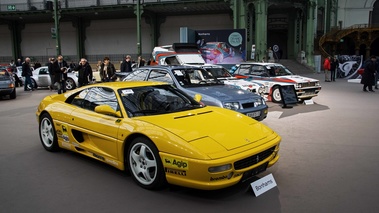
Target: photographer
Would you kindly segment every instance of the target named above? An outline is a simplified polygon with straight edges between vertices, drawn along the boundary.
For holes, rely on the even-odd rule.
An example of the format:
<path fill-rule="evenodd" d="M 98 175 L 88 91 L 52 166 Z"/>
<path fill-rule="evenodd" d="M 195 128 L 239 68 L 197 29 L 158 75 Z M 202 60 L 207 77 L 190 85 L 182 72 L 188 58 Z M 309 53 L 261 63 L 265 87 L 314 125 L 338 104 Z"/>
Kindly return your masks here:
<path fill-rule="evenodd" d="M 61 55 L 60 54 L 57 58 L 57 59 L 53 64 L 53 71 L 55 75 L 54 78 L 54 84 L 58 89 L 58 94 L 61 94 L 66 92 L 66 84 L 68 67 L 67 62 L 63 60 L 63 56 Z"/>

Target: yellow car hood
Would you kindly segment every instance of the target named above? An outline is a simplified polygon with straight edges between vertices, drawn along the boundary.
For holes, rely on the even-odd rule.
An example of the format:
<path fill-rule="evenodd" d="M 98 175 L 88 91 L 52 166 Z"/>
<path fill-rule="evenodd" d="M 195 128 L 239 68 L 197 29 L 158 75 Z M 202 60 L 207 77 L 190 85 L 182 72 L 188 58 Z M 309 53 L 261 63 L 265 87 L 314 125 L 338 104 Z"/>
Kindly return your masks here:
<path fill-rule="evenodd" d="M 221 151 L 220 148 L 214 145 L 218 144 L 227 150 L 231 150 L 236 148 L 254 143 L 258 143 L 274 133 L 271 129 L 251 118 L 234 111 L 210 106 L 204 108 L 195 110 L 167 114 L 163 115 L 138 117 L 138 119 L 160 127 L 180 137 L 186 141 L 205 151 L 204 149 L 213 147 Z"/>

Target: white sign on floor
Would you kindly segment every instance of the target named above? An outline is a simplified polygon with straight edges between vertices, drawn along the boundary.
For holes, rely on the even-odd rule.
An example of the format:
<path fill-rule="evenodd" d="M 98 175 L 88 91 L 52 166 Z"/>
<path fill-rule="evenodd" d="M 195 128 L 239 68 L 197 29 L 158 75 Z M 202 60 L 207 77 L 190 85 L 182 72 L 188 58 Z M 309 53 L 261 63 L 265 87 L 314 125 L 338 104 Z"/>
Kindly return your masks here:
<path fill-rule="evenodd" d="M 266 176 L 261 178 L 258 180 L 251 183 L 251 186 L 253 190 L 256 197 L 257 197 L 262 194 L 273 188 L 277 186 L 277 185 L 272 174 L 270 174 Z"/>

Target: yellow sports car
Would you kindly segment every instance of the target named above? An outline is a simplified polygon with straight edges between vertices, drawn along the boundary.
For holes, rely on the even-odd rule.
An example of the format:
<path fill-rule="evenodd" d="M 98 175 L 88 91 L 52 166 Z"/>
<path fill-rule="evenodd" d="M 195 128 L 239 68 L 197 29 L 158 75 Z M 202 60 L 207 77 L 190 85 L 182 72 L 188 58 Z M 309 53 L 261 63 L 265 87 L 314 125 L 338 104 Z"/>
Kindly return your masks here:
<path fill-rule="evenodd" d="M 135 181 L 142 187 L 149 189 L 155 189 L 164 187 L 166 183 L 205 190 L 212 190 L 227 187 L 250 178 L 263 171 L 277 162 L 279 158 L 278 151 L 281 138 L 272 130 L 263 124 L 253 119 L 235 111 L 201 104 L 201 96 L 197 95 L 193 98 L 166 83 L 156 82 L 112 82 L 94 84 L 72 90 L 60 95 L 56 94 L 45 97 L 39 105 L 36 114 L 39 125 L 39 133 L 43 147 L 48 151 L 57 151 L 63 148 L 98 160 L 122 170 L 128 170 Z"/>

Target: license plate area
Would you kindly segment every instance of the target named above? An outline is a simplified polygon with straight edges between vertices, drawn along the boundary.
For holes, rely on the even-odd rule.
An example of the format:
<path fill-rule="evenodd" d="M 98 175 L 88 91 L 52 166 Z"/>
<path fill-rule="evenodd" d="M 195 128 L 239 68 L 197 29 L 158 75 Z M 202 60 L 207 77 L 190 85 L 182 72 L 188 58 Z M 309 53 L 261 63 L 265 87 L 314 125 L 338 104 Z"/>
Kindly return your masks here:
<path fill-rule="evenodd" d="M 251 170 L 247 171 L 243 174 L 242 181 L 245 181 L 256 176 L 256 175 L 265 171 L 266 171 L 268 164 L 268 162 L 265 163 Z"/>
<path fill-rule="evenodd" d="M 261 111 L 259 111 L 255 112 L 247 113 L 246 115 L 253 118 L 259 117 L 261 115 Z"/>

